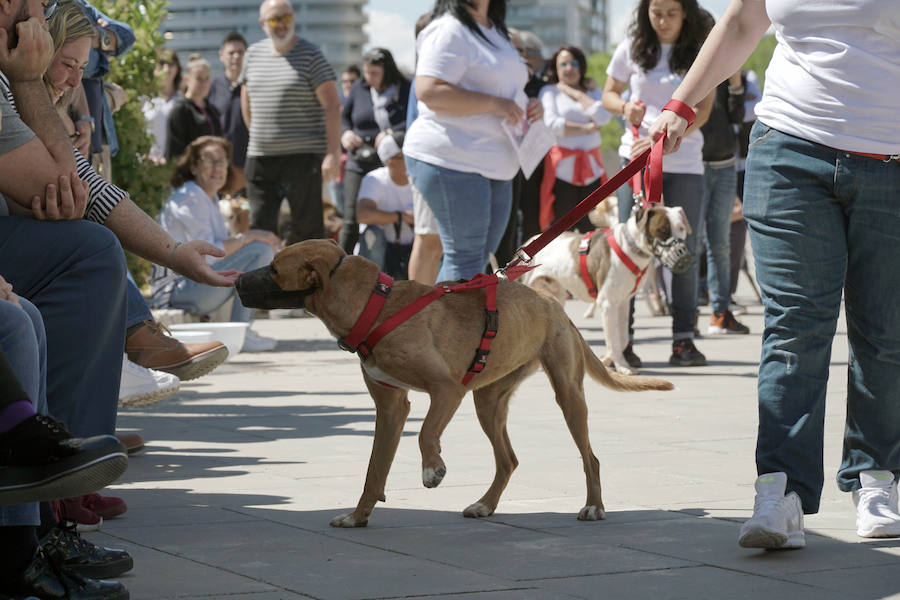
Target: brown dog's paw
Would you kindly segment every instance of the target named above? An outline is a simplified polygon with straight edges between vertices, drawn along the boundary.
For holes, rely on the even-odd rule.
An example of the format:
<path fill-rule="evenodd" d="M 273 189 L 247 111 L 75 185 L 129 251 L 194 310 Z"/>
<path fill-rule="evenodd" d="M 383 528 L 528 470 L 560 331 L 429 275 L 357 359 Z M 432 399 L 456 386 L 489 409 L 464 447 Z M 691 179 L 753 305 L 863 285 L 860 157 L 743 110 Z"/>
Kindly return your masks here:
<path fill-rule="evenodd" d="M 605 511 L 601 508 L 595 505 L 590 505 L 582 508 L 578 516 L 578 520 L 587 521 L 605 520 Z"/>
<path fill-rule="evenodd" d="M 446 474 L 446 466 L 442 466 L 437 469 L 429 467 L 423 469 L 422 475 L 423 481 L 423 485 L 427 488 L 435 488 L 440 484 Z"/>
<path fill-rule="evenodd" d="M 481 502 L 476 502 L 467 507 L 463 512 L 463 517 L 475 518 L 486 517 L 491 515 L 494 511 L 486 505 Z"/>
<path fill-rule="evenodd" d="M 330 526 L 335 527 L 344 528 L 363 527 L 367 526 L 367 519 L 358 521 L 353 513 L 348 513 L 337 516 L 330 521 Z"/>

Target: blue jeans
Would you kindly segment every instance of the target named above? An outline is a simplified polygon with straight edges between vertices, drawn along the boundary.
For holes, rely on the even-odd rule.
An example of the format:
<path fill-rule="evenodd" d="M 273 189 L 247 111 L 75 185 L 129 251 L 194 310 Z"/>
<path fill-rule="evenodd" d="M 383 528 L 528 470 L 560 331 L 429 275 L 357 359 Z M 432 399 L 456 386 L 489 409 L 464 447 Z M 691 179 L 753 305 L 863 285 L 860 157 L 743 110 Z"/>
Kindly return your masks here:
<path fill-rule="evenodd" d="M 113 233 L 105 227 L 83 220 L 50 222 L 18 217 L 2 217 L 0 221 L 0 272 L 13 286 L 19 296 L 30 300 L 39 310 L 46 326 L 47 352 L 46 396 L 50 414 L 64 423 L 73 435 L 80 437 L 114 433 L 118 401 L 125 333 L 126 301 L 126 265 L 121 246 Z"/>
<path fill-rule="evenodd" d="M 706 225 L 707 286 L 709 291 L 711 308 L 715 312 L 720 312 L 728 309 L 730 301 L 730 247 L 731 215 L 736 193 L 736 172 L 733 164 L 726 167 L 714 167 L 705 162 L 703 205 L 703 217 L 701 221 Z"/>
<path fill-rule="evenodd" d="M 46 389 L 46 339 L 43 321 L 36 307 L 26 299 L 20 298 L 21 308 L 5 300 L 0 300 L 0 347 L 9 361 L 23 389 L 34 405 L 36 413 L 47 414 Z M 17 505 L 0 505 L 0 526 L 35 526 L 40 524 L 39 507 L 37 502 Z"/>
<path fill-rule="evenodd" d="M 744 193 L 744 215 L 749 225 L 757 276 L 764 302 L 765 321 L 758 381 L 759 423 L 756 457 L 758 473 L 782 471 L 788 475 L 788 490 L 799 493 L 805 513 L 817 513 L 823 482 L 823 426 L 831 350 L 843 294 L 849 343 L 847 409 L 842 462 L 836 479 L 843 492 L 859 488 L 858 473 L 870 469 L 889 470 L 900 476 L 900 406 L 897 389 L 900 373 L 900 261 L 896 260 L 900 239 L 900 206 L 895 195 L 900 186 L 900 165 L 842 152 L 787 135 L 757 122 L 751 134 Z"/>
<path fill-rule="evenodd" d="M 153 319 L 152 314 L 144 298 L 136 284 L 130 272 L 127 272 L 127 279 L 126 306 L 126 329 L 131 327 Z"/>
<path fill-rule="evenodd" d="M 671 294 L 670 299 L 673 318 L 673 341 L 693 338 L 696 318 L 698 285 L 699 262 L 696 258 L 703 197 L 703 176 L 694 174 L 667 173 L 663 172 L 663 203 L 667 206 L 679 206 L 683 208 L 692 230 L 684 242 L 695 257 L 688 269 L 681 273 L 672 275 Z M 618 208 L 620 222 L 625 222 L 630 216 L 634 202 L 631 188 L 624 185 L 617 190 Z M 633 308 L 634 304 L 632 298 L 629 321 L 629 337 L 633 339 Z M 623 158 L 622 166 L 627 165 L 629 161 Z"/>
<path fill-rule="evenodd" d="M 488 261 L 488 255 L 496 250 L 507 226 L 512 200 L 512 182 L 488 179 L 478 174 L 462 172 L 422 162 L 407 156 L 406 161 L 408 173 L 413 184 L 421 193 L 434 214 L 443 247 L 444 259 L 437 277 L 438 281 L 468 279 L 483 271 Z"/>
<path fill-rule="evenodd" d="M 174 308 L 182 309 L 193 315 L 204 315 L 214 312 L 233 297 L 234 301 L 230 320 L 236 322 L 251 322 L 255 309 L 247 308 L 242 304 L 233 287 L 215 287 L 203 284 L 181 277 L 177 282 L 171 296 L 170 305 Z M 223 271 L 233 269 L 242 272 L 253 270 L 271 264 L 274 254 L 270 246 L 261 242 L 252 242 L 230 255 L 217 261 L 211 265 L 214 270 Z"/>

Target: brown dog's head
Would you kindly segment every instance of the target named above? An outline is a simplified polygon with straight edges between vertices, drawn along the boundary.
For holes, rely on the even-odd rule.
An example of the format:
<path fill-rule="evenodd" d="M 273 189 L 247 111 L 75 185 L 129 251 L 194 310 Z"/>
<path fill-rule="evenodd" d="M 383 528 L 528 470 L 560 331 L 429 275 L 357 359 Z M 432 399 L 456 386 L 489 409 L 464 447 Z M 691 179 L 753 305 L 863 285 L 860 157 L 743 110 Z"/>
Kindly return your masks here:
<path fill-rule="evenodd" d="M 318 290 L 327 288 L 331 274 L 347 255 L 333 240 L 315 239 L 296 243 L 279 252 L 269 266 L 242 274 L 234 284 L 242 303 L 249 308 L 271 309 L 305 307 L 306 297 Z"/>

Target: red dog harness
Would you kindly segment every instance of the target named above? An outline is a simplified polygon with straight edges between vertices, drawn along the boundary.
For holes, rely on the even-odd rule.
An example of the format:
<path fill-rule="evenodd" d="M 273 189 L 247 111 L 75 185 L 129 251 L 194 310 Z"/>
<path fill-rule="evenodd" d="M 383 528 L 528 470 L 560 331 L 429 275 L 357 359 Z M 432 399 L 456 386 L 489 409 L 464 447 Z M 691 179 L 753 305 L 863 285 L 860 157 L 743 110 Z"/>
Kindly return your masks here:
<path fill-rule="evenodd" d="M 461 382 L 466 386 L 473 377 L 484 370 L 493 339 L 497 336 L 499 321 L 496 301 L 498 278 L 496 274 L 488 275 L 480 274 L 472 279 L 452 286 L 438 285 L 429 293 L 417 299 L 388 318 L 372 331 L 372 327 L 383 307 L 393 285 L 393 278 L 383 273 L 379 273 L 378 279 L 365 307 L 348 335 L 338 341 L 339 347 L 345 351 L 356 352 L 362 362 L 366 361 L 379 341 L 398 326 L 416 314 L 433 301 L 449 293 L 485 288 L 485 324 L 481 340 L 471 364 Z"/>
<path fill-rule="evenodd" d="M 642 270 L 638 268 L 631 258 L 624 252 L 618 243 L 615 238 L 613 229 L 609 228 L 603 228 L 588 233 L 584 235 L 580 242 L 579 249 L 580 276 L 586 285 L 589 295 L 593 298 L 597 297 L 598 291 L 593 280 L 588 273 L 587 264 L 587 256 L 589 252 L 592 238 L 596 233 L 600 233 L 606 236 L 607 241 L 611 248 L 623 263 L 636 277 L 634 287 L 629 294 L 631 295 L 635 293 L 649 265 Z"/>

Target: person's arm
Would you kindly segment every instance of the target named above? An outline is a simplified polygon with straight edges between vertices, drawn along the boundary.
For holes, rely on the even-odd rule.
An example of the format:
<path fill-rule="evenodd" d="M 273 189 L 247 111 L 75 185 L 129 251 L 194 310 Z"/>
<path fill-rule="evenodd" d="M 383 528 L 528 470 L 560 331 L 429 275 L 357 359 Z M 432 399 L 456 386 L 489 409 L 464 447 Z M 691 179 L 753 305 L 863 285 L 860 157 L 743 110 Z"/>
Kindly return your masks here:
<path fill-rule="evenodd" d="M 384 226 L 393 224 L 398 222 L 406 223 L 412 227 L 413 221 L 413 211 L 387 211 L 379 209 L 376 203 L 372 198 L 358 198 L 356 210 L 357 221 L 361 224 Z"/>
<path fill-rule="evenodd" d="M 712 29 L 693 64 L 682 82 L 673 94 L 672 99 L 683 102 L 689 106 L 694 106 L 721 82 L 738 70 L 754 50 L 757 44 L 771 24 L 766 11 L 764 0 L 732 0 L 725 13 Z M 665 151 L 669 152 L 677 147 L 687 128 L 687 121 L 672 111 L 665 110 L 649 130 L 654 140 L 666 134 Z"/>
<path fill-rule="evenodd" d="M 241 114 L 245 124 L 249 131 L 251 120 L 250 95 L 247 84 L 241 86 L 240 106 L 241 108 Z"/>
<path fill-rule="evenodd" d="M 332 181 L 339 176 L 340 163 L 341 111 L 340 102 L 335 81 L 329 79 L 316 87 L 315 92 L 317 98 L 325 113 L 326 143 L 326 154 L 322 163 L 322 181 Z"/>
<path fill-rule="evenodd" d="M 353 129 L 352 111 L 354 106 L 355 86 L 345 99 L 345 102 L 341 110 L 341 122 L 342 132 L 340 140 L 341 145 L 346 151 L 352 152 L 358 148 L 363 144 L 363 140 Z"/>
<path fill-rule="evenodd" d="M 415 92 L 418 99 L 425 104 L 433 111 L 447 114 L 453 116 L 469 116 L 489 113 L 512 123 L 517 123 L 524 117 L 525 113 L 512 99 L 503 98 L 479 92 L 468 90 L 435 77 L 418 75 L 415 81 Z"/>
<path fill-rule="evenodd" d="M 166 127 L 166 146 L 164 150 L 165 158 L 169 161 L 176 159 L 183 153 L 187 146 L 187 131 L 191 117 L 188 106 L 183 103 L 174 105 L 167 118 Z"/>
<path fill-rule="evenodd" d="M 609 75 L 605 83 L 601 101 L 602 107 L 611 114 L 622 116 L 628 124 L 640 125 L 644 115 L 645 110 L 644 106 L 630 100 L 626 101 L 622 99 L 622 94 L 628 86 L 628 82 L 618 80 Z"/>

